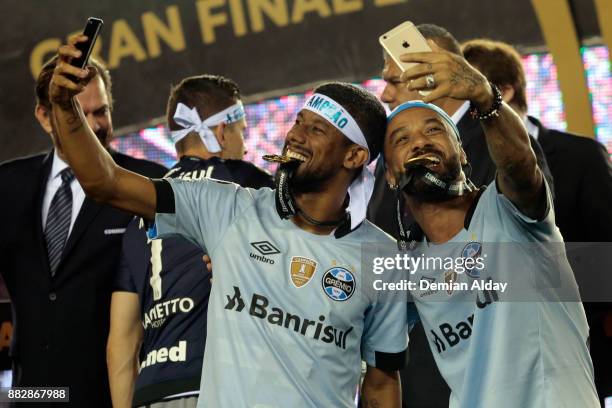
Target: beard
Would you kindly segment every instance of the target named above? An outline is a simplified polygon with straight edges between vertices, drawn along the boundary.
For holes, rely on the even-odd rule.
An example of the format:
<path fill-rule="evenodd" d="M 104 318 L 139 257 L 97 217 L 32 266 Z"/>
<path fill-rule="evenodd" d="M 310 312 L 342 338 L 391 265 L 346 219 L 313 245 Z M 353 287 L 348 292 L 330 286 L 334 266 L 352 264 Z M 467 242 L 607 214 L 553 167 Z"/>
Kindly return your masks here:
<path fill-rule="evenodd" d="M 430 169 L 422 165 L 409 166 L 402 177 L 409 177 L 408 181 L 403 187 L 403 192 L 408 195 L 416 198 L 422 201 L 429 202 L 443 202 L 455 198 L 454 196 L 448 195 L 444 189 L 426 180 L 425 175 L 428 172 L 432 173 L 440 180 L 448 184 L 459 180 L 462 173 L 462 167 L 460 161 L 459 156 L 455 155 L 443 161 L 442 169 L 438 171 Z"/>
<path fill-rule="evenodd" d="M 95 135 L 105 149 L 109 149 L 109 143 L 112 138 L 112 131 L 109 129 L 104 129 L 102 128 L 95 132 Z"/>
<path fill-rule="evenodd" d="M 316 169 L 311 168 L 312 155 L 307 162 L 299 162 L 293 171 L 290 180 L 290 188 L 292 193 L 313 193 L 323 191 L 326 184 L 334 175 L 339 170 L 328 162 L 324 162 L 319 164 L 320 167 Z M 284 144 L 282 151 L 282 155 L 286 155 L 288 148 L 287 144 Z M 277 171 L 275 175 L 275 181 L 278 185 L 278 178 L 281 173 Z"/>
<path fill-rule="evenodd" d="M 332 177 L 336 170 L 330 168 L 311 171 L 305 168 L 301 172 L 299 167 L 291 179 L 291 190 L 295 193 L 311 193 L 323 191 L 325 185 L 328 180 L 332 178 Z"/>
<path fill-rule="evenodd" d="M 310 193 L 323 191 L 325 185 L 329 179 L 331 179 L 336 170 L 329 168 L 319 169 L 314 171 L 306 168 L 304 163 L 299 163 L 296 169 L 292 173 L 290 181 L 290 186 L 292 193 Z M 278 185 L 278 178 L 280 177 L 280 173 L 278 170 L 275 175 L 275 184 Z"/>

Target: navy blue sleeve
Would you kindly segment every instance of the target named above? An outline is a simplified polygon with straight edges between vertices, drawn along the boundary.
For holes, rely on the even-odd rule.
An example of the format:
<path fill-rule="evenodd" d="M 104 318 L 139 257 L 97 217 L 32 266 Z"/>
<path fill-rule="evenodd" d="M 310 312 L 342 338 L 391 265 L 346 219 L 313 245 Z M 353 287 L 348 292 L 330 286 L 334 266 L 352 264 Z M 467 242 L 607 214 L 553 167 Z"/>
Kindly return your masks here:
<path fill-rule="evenodd" d="M 139 234 L 135 234 L 134 229 L 138 230 L 139 226 L 139 219 L 135 218 L 128 225 L 122 241 L 122 247 L 119 266 L 115 279 L 113 287 L 113 291 L 122 291 L 138 293 L 134 279 L 134 274 L 132 262 L 135 257 L 130 257 L 132 242 Z"/>

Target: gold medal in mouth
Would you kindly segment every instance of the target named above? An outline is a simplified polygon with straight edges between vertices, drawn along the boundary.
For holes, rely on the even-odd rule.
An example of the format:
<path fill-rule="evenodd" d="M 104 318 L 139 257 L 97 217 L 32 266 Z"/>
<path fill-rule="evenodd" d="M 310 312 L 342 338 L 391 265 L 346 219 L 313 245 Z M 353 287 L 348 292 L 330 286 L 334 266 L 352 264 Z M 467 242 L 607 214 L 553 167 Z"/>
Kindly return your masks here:
<path fill-rule="evenodd" d="M 279 155 L 273 154 L 269 155 L 265 155 L 261 158 L 269 162 L 282 163 L 280 164 L 288 163 L 292 161 L 304 162 L 306 161 L 306 157 L 298 153 L 293 152 L 288 150 L 285 155 Z"/>
<path fill-rule="evenodd" d="M 269 155 L 264 155 L 262 156 L 263 160 L 270 162 L 278 163 L 285 164 L 283 163 L 288 163 L 297 159 L 282 155 L 271 154 Z"/>
<path fill-rule="evenodd" d="M 431 164 L 435 165 L 440 163 L 440 159 L 438 157 L 430 155 L 423 155 L 425 156 L 420 156 L 412 158 L 408 160 L 404 163 L 404 167 L 419 165 L 424 165 Z"/>

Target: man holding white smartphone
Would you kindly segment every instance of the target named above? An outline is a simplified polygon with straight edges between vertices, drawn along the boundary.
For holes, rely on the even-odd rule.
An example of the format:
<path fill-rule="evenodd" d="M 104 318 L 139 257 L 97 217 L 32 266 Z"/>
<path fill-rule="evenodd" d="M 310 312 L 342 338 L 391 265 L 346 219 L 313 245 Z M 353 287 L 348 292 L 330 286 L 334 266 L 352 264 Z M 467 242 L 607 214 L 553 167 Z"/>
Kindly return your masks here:
<path fill-rule="evenodd" d="M 405 406 L 448 407 L 450 390 L 438 371 L 421 324 L 417 322 L 410 333 L 410 365 L 401 372 L 403 398 Z M 468 160 L 467 176 L 475 186 L 488 185 L 495 177 L 495 166 L 490 156 L 483 129 L 479 121 L 469 115 L 469 101 L 442 96 L 430 101 L 449 115 L 458 129 L 462 145 Z M 420 89 L 412 88 L 410 82 L 402 78 L 403 71 L 394 60 L 399 61 L 399 55 L 395 55 L 395 60 L 385 51 L 382 76 L 386 84 L 380 99 L 392 109 L 407 101 L 424 99 L 436 85 L 436 76 L 430 74 L 421 79 L 427 87 Z M 396 200 L 386 181 L 383 160 L 379 160 L 375 173 L 376 179 L 373 195 L 368 210 L 368 219 L 394 237 L 399 238 L 395 212 Z M 421 24 L 416 27 L 422 36 L 428 41 L 430 48 L 437 46 L 457 56 L 463 56 L 459 44 L 452 34 L 442 27 L 432 24 Z M 548 182 L 552 186 L 552 178 L 540 146 L 534 139 L 530 138 L 532 148 L 535 152 L 538 164 Z M 404 209 L 404 220 L 407 226 L 414 224 L 414 218 L 408 209 Z"/>
<path fill-rule="evenodd" d="M 409 365 L 401 371 L 403 400 L 404 406 L 429 407 L 447 407 L 450 394 L 450 390 L 438 371 L 422 326 L 418 321 L 410 333 Z M 450 115 L 458 127 L 468 159 L 472 166 L 470 178 L 477 186 L 490 183 L 494 176 L 494 166 L 488 153 L 483 130 L 479 123 L 467 114 L 469 102 L 450 98 L 441 98 L 433 102 Z M 373 195 L 368 210 L 368 219 L 391 235 L 398 239 L 397 224 L 395 218 L 395 198 L 385 179 L 383 160 L 379 159 L 375 173 L 376 178 Z M 423 99 L 417 90 L 412 90 L 401 79 L 402 70 L 385 51 L 382 78 L 387 82 L 380 98 L 391 110 L 406 101 Z M 444 49 L 457 55 L 461 55 L 460 45 L 446 29 L 432 24 L 421 24 L 416 27 L 424 37 L 433 41 Z M 405 214 L 407 223 L 411 224 L 414 220 L 410 214 Z"/>

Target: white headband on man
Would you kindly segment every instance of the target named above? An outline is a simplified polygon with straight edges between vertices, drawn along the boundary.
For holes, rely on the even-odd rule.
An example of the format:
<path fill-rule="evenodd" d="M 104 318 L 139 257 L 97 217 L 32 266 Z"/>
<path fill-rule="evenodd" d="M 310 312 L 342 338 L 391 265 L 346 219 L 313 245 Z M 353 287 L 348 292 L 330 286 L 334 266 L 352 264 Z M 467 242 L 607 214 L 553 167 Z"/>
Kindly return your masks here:
<path fill-rule="evenodd" d="M 191 109 L 182 103 L 178 103 L 175 113 L 173 117 L 176 123 L 182 127 L 182 130 L 171 131 L 171 138 L 175 144 L 192 132 L 197 132 L 200 136 L 208 151 L 212 153 L 216 153 L 222 150 L 213 132 L 210 128 L 218 125 L 222 123 L 230 124 L 238 121 L 245 117 L 245 112 L 242 104 L 240 101 L 235 104 L 217 113 L 202 121 L 195 107 Z"/>
<path fill-rule="evenodd" d="M 363 167 L 361 175 L 355 179 L 349 187 L 348 191 L 350 198 L 349 205 L 347 209 L 351 216 L 351 230 L 357 227 L 366 217 L 367 206 L 373 192 L 374 184 L 374 176 L 367 167 L 369 160 L 370 151 L 365 136 L 357 123 L 351 115 L 338 103 L 327 96 L 320 94 L 314 93 L 306 102 L 303 108 L 321 116 L 340 131 L 351 141 L 365 148 L 368 152 L 368 159 Z"/>

